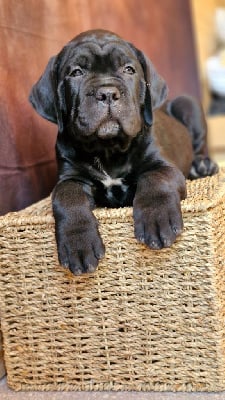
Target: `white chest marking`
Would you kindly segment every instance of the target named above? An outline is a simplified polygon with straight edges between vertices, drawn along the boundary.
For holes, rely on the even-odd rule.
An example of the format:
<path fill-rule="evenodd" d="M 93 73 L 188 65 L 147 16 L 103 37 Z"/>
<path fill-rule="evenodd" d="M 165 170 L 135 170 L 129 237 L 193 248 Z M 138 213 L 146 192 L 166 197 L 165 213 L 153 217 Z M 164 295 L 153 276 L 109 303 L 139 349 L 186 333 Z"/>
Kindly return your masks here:
<path fill-rule="evenodd" d="M 102 184 L 107 188 L 109 188 L 115 185 L 118 186 L 122 186 L 122 178 L 112 178 L 107 174 L 105 174 L 105 178 L 102 180 Z"/>
<path fill-rule="evenodd" d="M 108 175 L 105 171 L 101 171 L 104 173 L 104 179 L 101 180 L 102 184 L 105 186 L 107 193 L 107 197 L 110 201 L 111 200 L 114 198 L 115 194 L 113 194 L 113 188 L 118 187 L 116 188 L 120 188 L 121 192 L 121 194 L 124 193 L 126 193 L 128 186 L 123 183 L 123 178 L 113 178 Z"/>
<path fill-rule="evenodd" d="M 109 200 L 112 200 L 115 196 L 118 197 L 123 196 L 123 192 L 124 194 L 128 191 L 128 186 L 123 182 L 123 178 L 121 177 L 112 177 L 104 170 L 101 162 L 99 158 L 95 156 L 94 163 L 95 165 L 99 171 L 101 176 L 100 180 L 106 189 L 106 195 Z M 117 172 L 118 173 L 120 173 L 129 172 L 129 171 L 131 167 L 129 163 L 122 168 L 119 168 Z M 117 188 L 117 194 L 115 192 L 115 188 Z M 114 170 L 114 173 L 116 173 L 116 170 Z M 121 192 L 118 191 L 119 189 Z"/>

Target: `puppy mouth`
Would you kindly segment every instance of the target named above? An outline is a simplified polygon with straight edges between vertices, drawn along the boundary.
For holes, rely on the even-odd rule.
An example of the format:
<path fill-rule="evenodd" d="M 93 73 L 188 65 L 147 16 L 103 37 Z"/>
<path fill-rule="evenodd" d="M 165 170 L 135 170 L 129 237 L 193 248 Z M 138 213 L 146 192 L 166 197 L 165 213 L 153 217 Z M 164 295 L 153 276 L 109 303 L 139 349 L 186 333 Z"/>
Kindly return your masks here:
<path fill-rule="evenodd" d="M 125 132 L 122 125 L 119 120 L 110 115 L 107 115 L 107 117 L 101 121 L 101 123 L 94 130 L 89 132 L 89 134 L 82 134 L 82 131 L 78 136 L 76 131 L 74 135 L 75 140 L 83 147 L 83 149 L 89 153 L 95 153 L 93 152 L 101 153 L 107 151 L 108 154 L 119 153 L 123 153 L 127 151 L 132 141 L 133 137 Z"/>
<path fill-rule="evenodd" d="M 118 152 L 116 151 L 122 152 L 126 151 L 128 148 L 130 143 L 130 139 L 123 131 L 118 121 L 114 120 L 107 120 L 100 125 L 96 133 L 95 134 L 96 139 L 99 145 L 101 145 L 105 148 L 106 148 L 112 152 Z"/>
<path fill-rule="evenodd" d="M 107 141 L 112 139 L 113 138 L 117 137 L 121 130 L 120 124 L 116 121 L 110 120 L 109 121 L 103 122 L 98 129 L 96 133 L 97 137 L 103 140 Z"/>
<path fill-rule="evenodd" d="M 86 137 L 82 138 L 83 145 L 86 150 L 91 153 L 101 151 L 99 152 L 106 150 L 112 153 L 119 152 L 123 152 L 127 151 L 131 142 L 131 138 L 122 131 L 121 127 L 118 122 L 112 121 L 108 121 L 108 122 L 101 124 L 97 131 L 93 135 Z"/>

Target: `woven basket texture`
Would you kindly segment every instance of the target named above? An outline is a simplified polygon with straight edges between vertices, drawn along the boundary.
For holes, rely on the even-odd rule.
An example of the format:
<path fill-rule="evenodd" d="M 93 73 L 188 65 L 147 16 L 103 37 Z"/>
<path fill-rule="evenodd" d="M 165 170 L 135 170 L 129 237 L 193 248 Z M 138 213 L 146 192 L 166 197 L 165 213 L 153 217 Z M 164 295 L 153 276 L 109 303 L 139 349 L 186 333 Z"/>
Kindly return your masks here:
<path fill-rule="evenodd" d="M 215 176 L 188 183 L 188 197 L 182 204 L 185 230 L 170 249 L 153 251 L 135 240 L 133 230 L 132 209 L 99 209 L 94 212 L 100 222 L 100 231 L 106 246 L 106 256 L 95 273 L 76 277 L 58 264 L 54 233 L 54 221 L 52 216 L 50 197 L 18 213 L 11 213 L 0 219 L 0 309 L 8 383 L 13 390 L 102 390 L 169 391 L 219 391 L 225 389 L 225 196 L 225 169 Z"/>
<path fill-rule="evenodd" d="M 3 353 L 2 337 L 2 335 L 0 330 L 0 380 L 5 374 L 4 360 Z"/>

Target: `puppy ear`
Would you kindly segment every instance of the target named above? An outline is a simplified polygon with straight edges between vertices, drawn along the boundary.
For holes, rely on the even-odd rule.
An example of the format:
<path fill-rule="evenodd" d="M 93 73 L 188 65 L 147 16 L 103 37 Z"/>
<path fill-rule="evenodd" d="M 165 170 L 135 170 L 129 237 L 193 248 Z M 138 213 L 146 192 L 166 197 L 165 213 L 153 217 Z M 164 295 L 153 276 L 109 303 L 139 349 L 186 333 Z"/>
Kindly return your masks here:
<path fill-rule="evenodd" d="M 164 79 L 159 75 L 151 61 L 142 53 L 142 62 L 141 62 L 148 91 L 150 92 L 152 108 L 154 110 L 160 107 L 165 101 L 168 95 L 168 87 Z"/>
<path fill-rule="evenodd" d="M 144 108 L 144 119 L 146 124 L 150 126 L 152 125 L 152 121 L 153 119 L 152 115 L 152 111 L 158 108 L 163 104 L 167 97 L 168 93 L 168 89 L 167 85 L 165 81 L 158 73 L 155 68 L 153 64 L 144 53 L 139 50 L 132 45 L 131 45 L 136 54 L 137 57 L 142 67 L 144 73 L 144 77 L 146 85 L 145 99 Z"/>
<path fill-rule="evenodd" d="M 146 84 L 146 89 L 144 109 L 144 117 L 145 123 L 149 126 L 151 126 L 153 120 L 152 111 L 158 108 L 163 104 L 167 97 L 168 93 L 168 89 L 167 85 L 165 81 L 157 72 L 154 66 L 150 60 L 143 54 L 145 53 L 140 52 L 139 59 L 142 66 L 144 72 L 144 76 Z"/>
<path fill-rule="evenodd" d="M 56 93 L 55 70 L 55 65 L 56 57 L 52 57 L 49 61 L 45 70 L 43 74 L 37 82 L 32 88 L 29 98 L 30 102 L 38 113 L 43 117 L 51 122 L 58 123 L 57 109 L 55 104 L 56 98 Z"/>

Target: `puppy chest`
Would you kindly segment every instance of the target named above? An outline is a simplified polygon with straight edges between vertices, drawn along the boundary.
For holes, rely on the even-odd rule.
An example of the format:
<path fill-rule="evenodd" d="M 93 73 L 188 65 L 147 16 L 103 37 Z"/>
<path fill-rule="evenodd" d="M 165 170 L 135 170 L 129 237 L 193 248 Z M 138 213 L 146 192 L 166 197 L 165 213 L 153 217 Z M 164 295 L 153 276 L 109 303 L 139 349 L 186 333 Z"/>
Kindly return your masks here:
<path fill-rule="evenodd" d="M 128 201 L 130 189 L 130 186 L 128 182 L 127 177 L 130 171 L 130 165 L 126 162 L 119 165 L 118 160 L 114 160 L 116 165 L 113 165 L 113 160 L 110 160 L 110 165 L 105 166 L 101 159 L 95 156 L 94 163 L 94 188 L 93 193 L 95 200 L 97 206 L 104 207 L 120 207 L 128 205 Z"/>
<path fill-rule="evenodd" d="M 120 177 L 116 178 L 113 178 L 107 174 L 105 174 L 105 175 L 101 181 L 102 187 L 102 194 L 105 198 L 106 202 L 112 207 L 116 207 L 123 206 L 125 201 L 126 201 L 128 189 L 128 185 L 126 184 L 124 179 Z"/>

